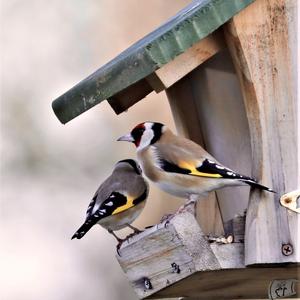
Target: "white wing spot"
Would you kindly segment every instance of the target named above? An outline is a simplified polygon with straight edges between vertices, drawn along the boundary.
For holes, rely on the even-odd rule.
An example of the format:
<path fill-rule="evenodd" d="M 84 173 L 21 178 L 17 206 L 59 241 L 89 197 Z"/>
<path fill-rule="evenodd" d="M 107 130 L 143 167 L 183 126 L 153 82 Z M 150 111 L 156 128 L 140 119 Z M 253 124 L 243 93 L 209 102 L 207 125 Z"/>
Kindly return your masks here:
<path fill-rule="evenodd" d="M 107 206 L 113 206 L 113 202 L 111 201 L 105 204 Z"/>
<path fill-rule="evenodd" d="M 233 175 L 233 172 L 231 172 L 227 171 L 227 175 L 230 175 L 228 176 Z"/>
<path fill-rule="evenodd" d="M 113 194 L 108 198 L 115 198 L 115 195 Z"/>
<path fill-rule="evenodd" d="M 215 164 L 215 162 L 211 160 L 208 160 L 209 163 L 214 164 Z"/>
<path fill-rule="evenodd" d="M 216 164 L 216 168 L 221 169 L 225 169 L 225 168 L 221 166 Z"/>

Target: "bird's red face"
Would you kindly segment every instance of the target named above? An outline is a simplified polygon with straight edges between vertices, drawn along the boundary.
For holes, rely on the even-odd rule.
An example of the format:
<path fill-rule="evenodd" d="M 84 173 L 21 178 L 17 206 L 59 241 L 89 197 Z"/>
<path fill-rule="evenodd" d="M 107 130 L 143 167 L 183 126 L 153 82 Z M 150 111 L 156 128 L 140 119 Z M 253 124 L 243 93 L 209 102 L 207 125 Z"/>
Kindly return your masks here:
<path fill-rule="evenodd" d="M 143 122 L 145 123 L 141 123 L 134 127 L 130 133 L 119 138 L 118 141 L 124 141 L 133 142 L 138 150 L 146 147 L 158 141 L 162 134 L 162 129 L 164 125 L 160 123 L 150 122 Z"/>
<path fill-rule="evenodd" d="M 145 127 L 145 123 L 141 123 L 134 127 L 130 133 L 123 136 L 118 139 L 118 141 L 124 141 L 133 142 L 137 148 L 139 147 L 141 140 L 146 128 Z"/>

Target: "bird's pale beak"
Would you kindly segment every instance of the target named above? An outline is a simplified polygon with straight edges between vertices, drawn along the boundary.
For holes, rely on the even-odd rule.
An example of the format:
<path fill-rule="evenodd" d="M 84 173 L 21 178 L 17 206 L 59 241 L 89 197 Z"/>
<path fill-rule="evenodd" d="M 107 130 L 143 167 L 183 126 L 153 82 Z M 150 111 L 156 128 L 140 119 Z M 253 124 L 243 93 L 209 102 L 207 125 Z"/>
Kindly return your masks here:
<path fill-rule="evenodd" d="M 128 134 L 127 134 L 123 136 L 121 136 L 121 137 L 117 139 L 117 141 L 121 141 L 134 142 L 134 140 L 130 133 Z"/>

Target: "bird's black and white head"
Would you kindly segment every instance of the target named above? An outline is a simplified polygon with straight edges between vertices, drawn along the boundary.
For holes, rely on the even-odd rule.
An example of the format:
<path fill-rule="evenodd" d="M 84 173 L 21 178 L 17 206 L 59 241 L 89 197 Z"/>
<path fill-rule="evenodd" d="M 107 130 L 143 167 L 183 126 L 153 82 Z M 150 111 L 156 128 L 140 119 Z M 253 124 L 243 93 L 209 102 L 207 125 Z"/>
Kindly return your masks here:
<path fill-rule="evenodd" d="M 115 166 L 115 170 L 119 170 L 121 169 L 125 171 L 134 171 L 136 174 L 141 175 L 142 173 L 142 171 L 138 163 L 133 159 L 125 159 L 117 162 Z"/>
<path fill-rule="evenodd" d="M 160 123 L 154 122 L 143 122 L 145 123 L 141 123 L 134 127 L 130 133 L 123 136 L 118 139 L 118 141 L 126 141 L 134 143 L 138 151 L 139 150 L 140 150 L 152 145 L 158 141 L 161 137 L 163 133 L 166 128 L 166 126 Z"/>

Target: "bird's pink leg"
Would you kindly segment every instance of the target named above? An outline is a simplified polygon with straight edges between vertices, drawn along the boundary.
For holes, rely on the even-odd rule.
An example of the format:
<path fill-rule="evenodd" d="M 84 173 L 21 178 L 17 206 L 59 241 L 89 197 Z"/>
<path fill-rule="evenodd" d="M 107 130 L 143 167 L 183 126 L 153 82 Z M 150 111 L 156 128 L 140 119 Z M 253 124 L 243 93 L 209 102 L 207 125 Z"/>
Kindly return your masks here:
<path fill-rule="evenodd" d="M 176 214 L 182 213 L 184 212 L 188 212 L 193 213 L 196 219 L 196 214 L 197 202 L 199 198 L 199 196 L 195 194 L 190 194 L 189 197 L 188 201 L 177 210 Z"/>
<path fill-rule="evenodd" d="M 143 232 L 143 231 L 135 227 L 130 224 L 127 224 L 128 227 L 134 231 L 134 234 L 138 234 L 142 232 Z"/>
<path fill-rule="evenodd" d="M 117 246 L 116 247 L 117 252 L 120 257 L 120 255 L 119 250 L 122 244 L 125 240 L 126 239 L 122 239 L 117 236 L 111 229 L 108 229 L 108 232 L 114 236 L 118 242 Z"/>
<path fill-rule="evenodd" d="M 189 195 L 188 201 L 177 210 L 174 214 L 170 214 L 166 215 L 161 219 L 161 223 L 165 222 L 168 223 L 172 218 L 178 214 L 185 212 L 189 212 L 195 216 L 196 219 L 196 214 L 197 202 L 199 198 L 199 196 L 195 194 L 190 194 L 192 195 Z"/>

